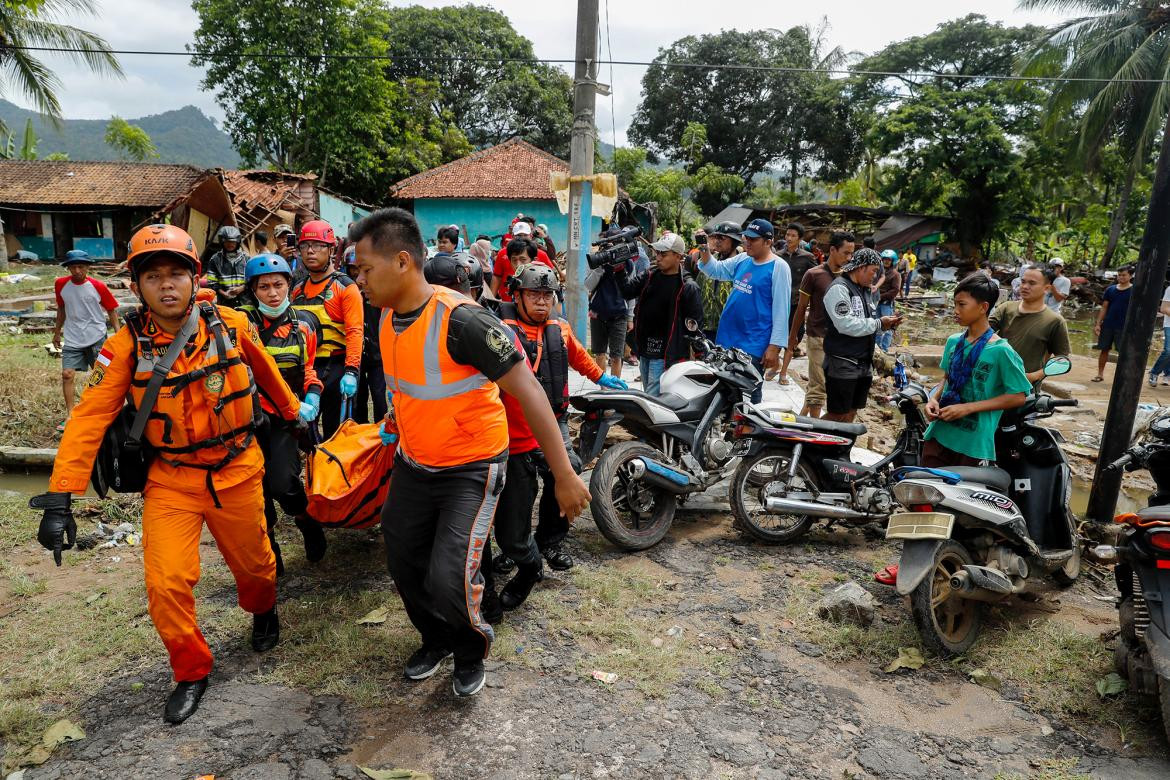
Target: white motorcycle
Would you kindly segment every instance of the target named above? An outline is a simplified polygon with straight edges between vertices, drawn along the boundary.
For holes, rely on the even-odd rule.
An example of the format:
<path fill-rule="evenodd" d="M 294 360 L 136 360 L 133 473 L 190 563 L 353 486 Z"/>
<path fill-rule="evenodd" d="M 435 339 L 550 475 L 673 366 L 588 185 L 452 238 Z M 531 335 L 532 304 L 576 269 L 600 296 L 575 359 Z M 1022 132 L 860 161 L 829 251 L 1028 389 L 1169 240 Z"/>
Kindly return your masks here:
<path fill-rule="evenodd" d="M 627 551 L 646 549 L 660 542 L 671 526 L 679 498 L 705 490 L 728 476 L 735 461 L 733 454 L 733 410 L 762 379 L 746 352 L 712 345 L 687 323 L 695 334 L 691 338 L 703 359 L 679 362 L 665 371 L 660 380 L 661 395 L 656 396 L 634 390 L 600 390 L 571 397 L 572 406 L 584 413 L 577 452 L 586 465 L 601 453 L 590 480 L 592 516 L 600 531 L 615 545 Z M 617 424 L 635 437 L 602 451 L 609 430 Z"/>

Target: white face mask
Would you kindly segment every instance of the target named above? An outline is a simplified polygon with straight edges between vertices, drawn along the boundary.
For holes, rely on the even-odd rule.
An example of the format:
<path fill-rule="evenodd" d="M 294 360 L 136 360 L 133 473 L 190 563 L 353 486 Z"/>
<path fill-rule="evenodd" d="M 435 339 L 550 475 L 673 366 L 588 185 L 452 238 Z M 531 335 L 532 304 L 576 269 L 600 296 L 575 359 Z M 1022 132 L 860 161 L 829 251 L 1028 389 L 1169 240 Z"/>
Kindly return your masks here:
<path fill-rule="evenodd" d="M 281 315 L 288 309 L 290 302 L 287 296 L 278 307 L 272 307 L 262 302 L 257 302 L 258 308 L 266 317 L 277 317 Z"/>

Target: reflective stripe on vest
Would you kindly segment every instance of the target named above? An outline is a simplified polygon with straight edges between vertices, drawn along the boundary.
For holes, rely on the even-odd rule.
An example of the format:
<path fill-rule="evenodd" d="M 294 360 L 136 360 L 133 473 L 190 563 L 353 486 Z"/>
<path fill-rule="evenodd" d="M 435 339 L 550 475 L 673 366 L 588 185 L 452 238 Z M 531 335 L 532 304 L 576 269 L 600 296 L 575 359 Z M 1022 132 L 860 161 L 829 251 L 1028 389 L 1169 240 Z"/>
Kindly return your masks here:
<path fill-rule="evenodd" d="M 319 294 L 310 298 L 305 296 L 305 289 L 310 280 L 305 278 L 295 286 L 290 297 L 293 306 L 316 317 L 319 323 L 318 340 L 316 357 L 327 357 L 339 352 L 344 355 L 346 347 L 344 323 L 333 320 L 325 309 L 325 302 L 333 298 L 338 288 L 344 288 L 353 282 L 338 272 L 333 272 Z"/>
<path fill-rule="evenodd" d="M 423 466 L 442 468 L 491 458 L 506 450 L 508 443 L 507 422 L 497 386 L 474 367 L 457 363 L 447 351 L 447 331 L 450 314 L 460 305 L 476 305 L 469 299 L 443 288 L 435 288 L 434 294 L 416 320 L 400 334 L 395 332 L 392 317 L 383 316 L 379 334 L 385 376 L 401 438 L 401 450 L 406 457 Z"/>

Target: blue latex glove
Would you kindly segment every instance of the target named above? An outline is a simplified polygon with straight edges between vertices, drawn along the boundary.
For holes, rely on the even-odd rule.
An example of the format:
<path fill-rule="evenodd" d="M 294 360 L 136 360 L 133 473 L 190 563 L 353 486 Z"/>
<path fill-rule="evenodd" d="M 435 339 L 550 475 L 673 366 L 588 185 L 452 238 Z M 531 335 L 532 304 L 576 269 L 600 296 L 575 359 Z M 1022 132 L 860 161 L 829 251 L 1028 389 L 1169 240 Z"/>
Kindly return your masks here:
<path fill-rule="evenodd" d="M 606 372 L 597 380 L 597 384 L 603 388 L 617 390 L 629 390 L 628 384 L 625 381 Z"/>
<path fill-rule="evenodd" d="M 320 403 L 319 394 L 314 392 L 309 392 L 299 407 L 298 418 L 307 423 L 313 422 L 318 416 L 320 409 Z"/>
<path fill-rule="evenodd" d="M 384 420 L 380 425 L 378 430 L 380 439 L 381 439 L 383 446 L 388 446 L 397 442 L 398 438 L 398 433 L 390 433 L 386 432 L 385 427 L 386 424 Z"/>
<path fill-rule="evenodd" d="M 357 377 L 349 373 L 344 373 L 339 383 L 340 393 L 347 398 L 352 397 L 356 394 L 358 383 Z"/>

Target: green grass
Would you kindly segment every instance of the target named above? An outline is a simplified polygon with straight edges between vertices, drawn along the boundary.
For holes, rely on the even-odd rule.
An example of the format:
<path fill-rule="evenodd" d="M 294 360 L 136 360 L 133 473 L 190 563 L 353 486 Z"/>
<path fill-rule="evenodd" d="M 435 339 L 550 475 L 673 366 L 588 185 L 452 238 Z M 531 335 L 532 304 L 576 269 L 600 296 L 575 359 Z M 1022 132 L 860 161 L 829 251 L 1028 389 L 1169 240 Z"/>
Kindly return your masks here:
<path fill-rule="evenodd" d="M 57 439 L 55 428 L 64 418 L 64 402 L 61 392 L 61 361 L 48 355 L 42 346 L 51 341 L 51 334 L 9 334 L 6 329 L 0 329 L 0 445 L 34 447 L 53 446 Z"/>
<path fill-rule="evenodd" d="M 994 780 L 1092 780 L 1091 775 L 1078 773 L 1074 771 L 1079 763 L 1078 759 L 1047 759 L 1038 762 L 1036 771 L 1025 776 L 1016 773 L 1006 774 L 996 774 Z"/>

